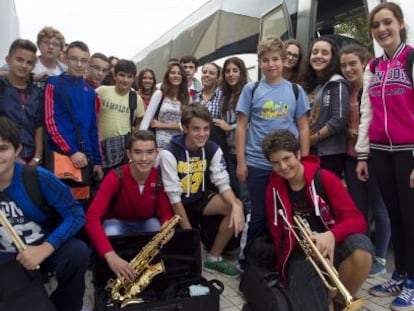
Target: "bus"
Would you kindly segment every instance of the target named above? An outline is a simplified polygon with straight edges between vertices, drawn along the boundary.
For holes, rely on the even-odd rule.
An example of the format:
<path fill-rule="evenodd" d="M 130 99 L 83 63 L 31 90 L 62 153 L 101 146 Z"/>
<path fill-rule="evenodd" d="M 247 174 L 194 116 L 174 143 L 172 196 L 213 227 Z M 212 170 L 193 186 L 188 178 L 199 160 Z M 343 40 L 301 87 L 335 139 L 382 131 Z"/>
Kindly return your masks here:
<path fill-rule="evenodd" d="M 239 56 L 244 60 L 249 71 L 250 78 L 254 80 L 258 78 L 257 69 L 256 47 L 259 40 L 270 33 L 276 35 L 284 40 L 290 38 L 295 38 L 302 42 L 306 51 L 311 41 L 317 36 L 329 34 L 334 35 L 336 26 L 360 17 L 366 18 L 371 8 L 384 1 L 378 0 L 210 0 L 136 55 L 133 59 L 139 70 L 147 66 L 155 70 L 158 82 L 163 74 L 170 59 L 179 58 L 185 55 L 193 55 L 198 58 L 201 64 L 212 61 L 221 65 L 228 56 Z M 409 0 L 395 0 L 401 6 L 405 15 L 406 24 L 413 25 L 410 21 L 414 21 L 414 11 L 410 10 L 411 6 Z M 413 32 L 408 32 L 408 42 L 412 42 L 414 38 Z M 373 50 L 374 54 L 380 53 L 379 47 L 374 45 Z M 347 36 L 341 36 L 341 42 L 347 42 Z"/>

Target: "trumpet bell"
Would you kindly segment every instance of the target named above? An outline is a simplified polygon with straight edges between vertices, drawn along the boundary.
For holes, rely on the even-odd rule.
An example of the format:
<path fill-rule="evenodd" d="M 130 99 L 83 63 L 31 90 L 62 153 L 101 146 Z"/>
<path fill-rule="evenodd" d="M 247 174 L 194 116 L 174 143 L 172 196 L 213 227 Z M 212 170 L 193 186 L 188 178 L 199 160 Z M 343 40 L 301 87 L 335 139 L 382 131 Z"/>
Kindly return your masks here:
<path fill-rule="evenodd" d="M 358 298 L 360 299 L 353 300 L 348 304 L 347 304 L 343 310 L 344 311 L 356 311 L 361 309 L 366 302 L 364 298 Z"/>

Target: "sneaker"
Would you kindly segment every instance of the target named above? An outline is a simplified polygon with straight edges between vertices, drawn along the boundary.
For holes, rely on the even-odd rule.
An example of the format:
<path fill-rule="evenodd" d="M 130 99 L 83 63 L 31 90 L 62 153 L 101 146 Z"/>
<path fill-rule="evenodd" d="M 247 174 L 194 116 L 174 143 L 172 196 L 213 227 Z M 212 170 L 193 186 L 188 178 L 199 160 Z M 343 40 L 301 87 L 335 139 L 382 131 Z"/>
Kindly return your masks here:
<path fill-rule="evenodd" d="M 401 293 L 392 301 L 391 305 L 391 309 L 395 311 L 410 311 L 414 310 L 414 281 L 409 279 L 405 279 L 403 287 Z"/>
<path fill-rule="evenodd" d="M 239 275 L 239 271 L 236 266 L 230 263 L 223 260 L 219 261 L 214 261 L 206 259 L 204 262 L 204 270 L 211 272 L 219 272 L 226 276 L 233 278 L 237 278 Z"/>
<path fill-rule="evenodd" d="M 386 267 L 385 265 L 386 263 L 385 259 L 379 257 L 375 257 L 375 258 L 372 265 L 371 270 L 368 276 L 369 277 L 373 277 L 381 275 L 386 273 Z"/>
<path fill-rule="evenodd" d="M 394 271 L 392 275 L 391 279 L 383 283 L 370 288 L 369 293 L 374 296 L 381 297 L 394 296 L 399 295 L 401 291 L 403 286 L 405 276 L 400 274 L 396 271 Z"/>

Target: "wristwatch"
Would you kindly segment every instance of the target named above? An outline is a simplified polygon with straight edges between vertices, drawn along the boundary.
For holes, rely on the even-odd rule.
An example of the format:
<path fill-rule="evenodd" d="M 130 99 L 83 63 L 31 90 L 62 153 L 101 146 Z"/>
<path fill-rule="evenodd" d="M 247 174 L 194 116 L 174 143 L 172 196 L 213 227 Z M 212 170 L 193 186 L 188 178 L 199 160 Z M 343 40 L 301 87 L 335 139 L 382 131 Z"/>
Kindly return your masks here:
<path fill-rule="evenodd" d="M 41 160 L 41 158 L 37 157 L 33 157 L 32 160 L 36 162 L 38 164 L 40 164 Z"/>

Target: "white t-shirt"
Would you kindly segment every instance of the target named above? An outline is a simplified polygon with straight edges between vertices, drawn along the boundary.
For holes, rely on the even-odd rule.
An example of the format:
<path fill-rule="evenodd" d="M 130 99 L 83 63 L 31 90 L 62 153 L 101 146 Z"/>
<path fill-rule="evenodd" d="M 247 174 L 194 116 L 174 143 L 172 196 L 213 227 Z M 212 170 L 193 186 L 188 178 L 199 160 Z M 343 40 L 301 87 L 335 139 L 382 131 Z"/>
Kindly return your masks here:
<path fill-rule="evenodd" d="M 41 63 L 40 58 L 38 58 L 36 63 L 35 67 L 32 72 L 35 75 L 39 74 L 46 71 L 47 72 L 51 75 L 54 76 L 60 75 L 62 73 L 66 71 L 67 71 L 67 69 L 66 65 L 62 64 L 63 63 L 58 62 L 56 67 L 54 68 L 49 68 L 45 66 Z"/>

